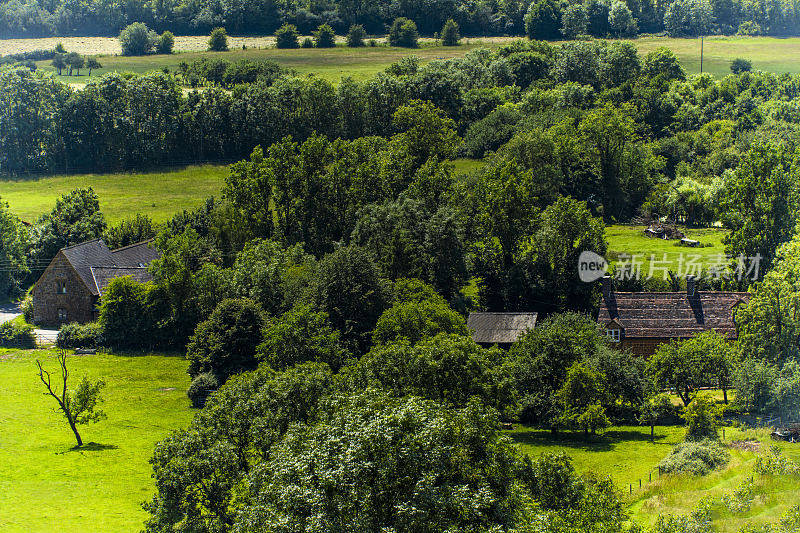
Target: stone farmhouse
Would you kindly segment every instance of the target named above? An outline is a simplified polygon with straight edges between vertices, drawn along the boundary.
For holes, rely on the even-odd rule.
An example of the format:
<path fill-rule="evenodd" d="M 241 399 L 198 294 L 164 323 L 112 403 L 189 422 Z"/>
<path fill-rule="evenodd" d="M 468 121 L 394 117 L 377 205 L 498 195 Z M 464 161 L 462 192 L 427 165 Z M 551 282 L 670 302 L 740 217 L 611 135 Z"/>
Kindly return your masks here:
<path fill-rule="evenodd" d="M 152 279 L 146 267 L 154 260 L 161 256 L 150 240 L 114 250 L 110 250 L 102 240 L 98 239 L 61 249 L 56 255 L 34 286 L 33 291 L 34 322 L 39 325 L 56 326 L 71 322 L 87 323 L 97 318 L 97 305 L 110 281 L 118 277 L 129 276 L 142 283 Z"/>
<path fill-rule="evenodd" d="M 729 292 L 697 291 L 695 280 L 691 278 L 687 279 L 687 292 L 659 292 L 655 293 L 637 292 L 615 292 L 611 278 L 607 276 L 602 279 L 602 300 L 599 311 L 598 323 L 612 344 L 618 347 L 630 349 L 634 355 L 651 356 L 660 345 L 673 339 L 680 340 L 689 338 L 702 331 L 713 330 L 731 340 L 735 340 L 738 335 L 734 312 L 738 306 L 749 301 L 751 295 L 746 292 Z"/>

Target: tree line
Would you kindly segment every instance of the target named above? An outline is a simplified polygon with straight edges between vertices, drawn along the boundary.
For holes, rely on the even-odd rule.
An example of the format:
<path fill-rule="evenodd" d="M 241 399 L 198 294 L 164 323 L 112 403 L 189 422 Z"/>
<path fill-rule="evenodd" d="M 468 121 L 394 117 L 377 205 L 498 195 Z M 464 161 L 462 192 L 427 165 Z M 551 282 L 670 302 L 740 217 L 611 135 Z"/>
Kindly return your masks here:
<path fill-rule="evenodd" d="M 398 16 L 412 20 L 424 35 L 439 33 L 448 19 L 454 19 L 465 35 L 531 35 L 537 38 L 571 38 L 582 35 L 592 35 L 597 37 L 622 36 L 666 31 L 675 36 L 682 36 L 714 33 L 752 35 L 796 35 L 798 31 L 798 7 L 796 2 L 727 0 L 675 0 L 668 2 L 649 0 L 593 0 L 557 2 L 553 0 L 509 0 L 493 3 L 478 3 L 459 0 L 438 0 L 426 2 L 402 2 L 355 0 L 333 0 L 326 2 L 276 2 L 272 0 L 220 2 L 210 4 L 196 0 L 174 3 L 134 1 L 122 3 L 94 0 L 77 5 L 61 0 L 46 2 L 35 0 L 6 0 L 0 4 L 0 38 L 64 35 L 115 35 L 128 24 L 141 22 L 161 32 L 170 31 L 179 34 L 205 33 L 220 25 L 237 34 L 271 34 L 285 24 L 291 24 L 307 35 L 324 23 L 343 35 L 352 25 L 361 25 L 371 34 L 383 34 Z"/>

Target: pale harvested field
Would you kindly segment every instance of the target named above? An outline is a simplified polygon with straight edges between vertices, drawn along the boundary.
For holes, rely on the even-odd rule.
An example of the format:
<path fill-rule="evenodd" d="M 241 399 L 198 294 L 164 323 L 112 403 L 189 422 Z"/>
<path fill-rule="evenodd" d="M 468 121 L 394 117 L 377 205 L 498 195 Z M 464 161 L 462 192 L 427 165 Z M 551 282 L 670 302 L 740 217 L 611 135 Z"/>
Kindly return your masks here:
<path fill-rule="evenodd" d="M 58 42 L 62 43 L 67 51 L 74 51 L 84 55 L 98 55 L 105 56 L 122 54 L 117 38 L 111 37 L 59 37 L 57 38 L 10 39 L 0 40 L 0 56 L 34 50 L 53 49 Z M 249 49 L 261 49 L 275 47 L 275 36 L 228 36 L 229 48 L 235 50 L 242 49 L 244 45 Z M 175 51 L 182 52 L 192 52 L 205 51 L 207 47 L 208 35 L 200 36 L 175 36 Z M 466 44 L 477 43 L 495 44 L 512 40 L 509 36 L 508 37 L 467 38 L 462 41 Z M 421 43 L 433 43 L 435 39 L 429 38 L 421 38 Z M 385 36 L 374 37 L 379 44 L 385 42 Z M 346 43 L 344 36 L 337 36 L 337 43 Z M 302 36 L 301 41 L 306 37 Z"/>

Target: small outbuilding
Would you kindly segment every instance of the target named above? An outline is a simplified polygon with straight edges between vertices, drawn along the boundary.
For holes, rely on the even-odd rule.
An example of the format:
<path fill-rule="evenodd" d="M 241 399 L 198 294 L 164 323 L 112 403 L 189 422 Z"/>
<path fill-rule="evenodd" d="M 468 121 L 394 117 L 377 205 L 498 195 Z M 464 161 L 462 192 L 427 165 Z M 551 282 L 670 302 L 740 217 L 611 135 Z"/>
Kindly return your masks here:
<path fill-rule="evenodd" d="M 534 312 L 472 312 L 468 318 L 467 325 L 471 332 L 473 340 L 477 343 L 486 346 L 497 345 L 507 349 L 525 333 L 535 327 L 538 314 Z"/>

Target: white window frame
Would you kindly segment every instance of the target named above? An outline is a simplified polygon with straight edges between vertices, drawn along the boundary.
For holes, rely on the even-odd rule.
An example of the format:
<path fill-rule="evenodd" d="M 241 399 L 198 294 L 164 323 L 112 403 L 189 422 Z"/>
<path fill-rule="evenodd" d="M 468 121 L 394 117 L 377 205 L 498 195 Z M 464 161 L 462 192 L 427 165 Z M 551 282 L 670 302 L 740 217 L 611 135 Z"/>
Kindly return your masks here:
<path fill-rule="evenodd" d="M 57 312 L 58 314 L 58 319 L 61 321 L 66 321 L 68 318 L 68 314 L 66 309 L 64 308 L 58 308 Z"/>
<path fill-rule="evenodd" d="M 67 285 L 65 280 L 58 280 L 56 283 L 56 290 L 57 294 L 67 294 Z"/>
<path fill-rule="evenodd" d="M 606 337 L 612 342 L 617 343 L 621 341 L 621 330 L 617 328 L 610 328 L 606 330 Z"/>

